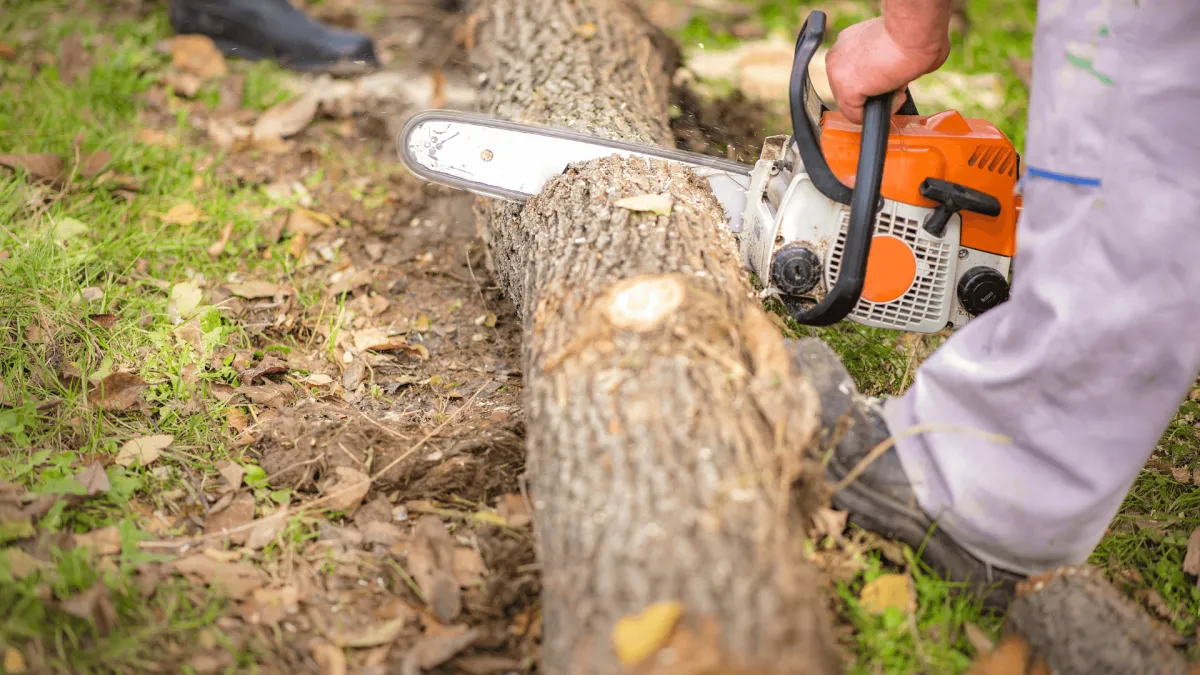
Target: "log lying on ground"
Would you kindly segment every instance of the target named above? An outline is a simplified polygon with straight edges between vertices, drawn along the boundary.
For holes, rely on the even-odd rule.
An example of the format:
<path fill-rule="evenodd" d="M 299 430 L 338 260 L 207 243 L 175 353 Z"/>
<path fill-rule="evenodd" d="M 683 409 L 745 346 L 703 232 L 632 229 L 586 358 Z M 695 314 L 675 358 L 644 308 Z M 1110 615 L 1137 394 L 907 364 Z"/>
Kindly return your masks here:
<path fill-rule="evenodd" d="M 793 371 L 779 332 L 763 312 L 738 257 L 720 205 L 705 182 L 676 167 L 610 158 L 575 167 L 523 206 L 482 199 L 477 209 L 495 273 L 523 316 L 528 472 L 544 580 L 543 671 L 556 674 L 628 672 L 620 664 L 637 661 L 636 641 L 648 652 L 660 644 L 653 632 L 670 624 L 670 608 L 621 627 L 623 654 L 614 647 L 613 630 L 620 619 L 660 602 L 678 602 L 683 615 L 664 648 L 643 660 L 636 673 L 831 673 L 840 670 L 828 607 L 817 573 L 805 562 L 804 537 L 822 480 L 821 470 L 809 462 L 819 425 L 816 391 Z M 473 57 L 489 72 L 483 110 L 513 120 L 566 127 L 612 138 L 671 146 L 668 116 L 672 50 L 635 7 L 620 0 L 491 0 L 483 4 Z M 669 215 L 635 212 L 613 205 L 623 197 L 668 194 L 674 202 Z"/>
<path fill-rule="evenodd" d="M 1089 567 L 1069 567 L 1028 579 L 1020 584 L 1007 618 L 1004 638 L 996 650 L 977 659 L 968 675 L 1116 675 L 1120 674 L 1159 675 L 1200 675 L 1200 665 L 1189 665 L 1171 643 L 1172 631 L 1152 619 L 1108 582 L 1096 569 Z"/>

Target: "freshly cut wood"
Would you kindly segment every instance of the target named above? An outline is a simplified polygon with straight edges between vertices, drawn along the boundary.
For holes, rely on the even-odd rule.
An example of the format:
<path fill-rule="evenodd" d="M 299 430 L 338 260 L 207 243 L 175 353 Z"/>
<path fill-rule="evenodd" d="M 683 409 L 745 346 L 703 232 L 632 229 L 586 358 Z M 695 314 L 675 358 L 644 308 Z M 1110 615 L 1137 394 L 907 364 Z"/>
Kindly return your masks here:
<path fill-rule="evenodd" d="M 816 393 L 793 369 L 780 332 L 765 315 L 738 256 L 721 207 L 706 183 L 676 166 L 610 157 L 573 167 L 524 205 L 482 199 L 476 207 L 493 271 L 523 316 L 528 469 L 544 586 L 543 671 L 551 673 L 832 673 L 840 670 L 826 594 L 805 553 L 805 532 L 817 505 L 823 474 L 814 460 L 820 414 Z M 668 120 L 669 90 L 678 52 L 633 4 L 620 0 L 491 0 L 478 6 L 480 21 L 473 56 L 487 73 L 484 111 L 521 122 L 548 124 L 623 140 L 672 146 Z M 654 643 L 616 646 L 614 629 L 664 602 L 682 609 L 667 631 L 656 625 Z M 621 208 L 620 200 L 654 194 L 671 209 Z"/>

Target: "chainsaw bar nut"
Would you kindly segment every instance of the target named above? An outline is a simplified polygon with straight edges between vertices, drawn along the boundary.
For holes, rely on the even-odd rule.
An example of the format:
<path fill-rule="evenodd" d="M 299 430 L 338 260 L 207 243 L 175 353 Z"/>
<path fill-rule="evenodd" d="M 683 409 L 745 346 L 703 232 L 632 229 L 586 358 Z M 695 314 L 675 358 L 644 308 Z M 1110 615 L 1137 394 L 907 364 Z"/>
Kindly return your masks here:
<path fill-rule="evenodd" d="M 771 281 L 782 292 L 789 295 L 802 295 L 813 290 L 820 280 L 822 271 L 821 261 L 815 252 L 803 245 L 790 244 L 776 252 L 771 269 Z"/>

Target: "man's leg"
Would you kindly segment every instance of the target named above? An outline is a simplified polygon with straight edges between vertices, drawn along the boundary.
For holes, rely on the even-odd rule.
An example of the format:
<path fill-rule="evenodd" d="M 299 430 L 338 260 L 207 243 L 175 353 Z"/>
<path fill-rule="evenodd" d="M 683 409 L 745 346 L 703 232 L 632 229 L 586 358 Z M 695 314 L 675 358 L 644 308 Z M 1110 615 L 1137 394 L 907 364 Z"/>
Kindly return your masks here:
<path fill-rule="evenodd" d="M 910 391 L 885 405 L 884 417 L 898 450 L 833 498 L 867 529 L 897 533 L 919 546 L 918 526 L 936 520 L 938 533 L 925 558 L 956 575 L 972 565 L 1028 573 L 1087 559 L 1200 369 L 1200 137 L 1196 114 L 1200 105 L 1200 4 L 1174 3 L 1149 9 L 1122 1 L 1057 0 L 1039 8 L 1028 141 L 1024 215 L 1020 226 L 1011 299 L 954 334 L 918 371 Z M 842 477 L 865 450 L 841 445 L 831 464 L 831 478 Z M 924 513 L 902 504 L 904 494 L 912 494 Z M 989 440 L 978 432 L 1007 436 L 1011 442 Z"/>

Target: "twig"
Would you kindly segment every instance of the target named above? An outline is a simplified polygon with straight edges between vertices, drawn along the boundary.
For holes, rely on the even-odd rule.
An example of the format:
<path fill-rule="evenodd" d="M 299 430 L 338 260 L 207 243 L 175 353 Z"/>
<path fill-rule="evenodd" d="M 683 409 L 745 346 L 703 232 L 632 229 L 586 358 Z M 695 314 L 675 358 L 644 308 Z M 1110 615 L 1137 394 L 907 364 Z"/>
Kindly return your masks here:
<path fill-rule="evenodd" d="M 872 463 L 884 455 L 899 439 L 935 431 L 960 431 L 978 436 L 998 443 L 1011 444 L 1013 439 L 1005 435 L 989 433 L 967 427 L 961 427 L 950 425 L 928 424 L 919 424 L 892 435 L 876 446 L 840 481 L 833 487 L 832 492 L 836 493 L 848 486 L 860 477 Z"/>

